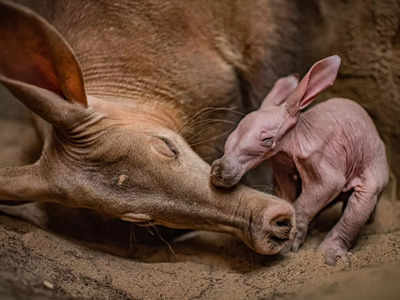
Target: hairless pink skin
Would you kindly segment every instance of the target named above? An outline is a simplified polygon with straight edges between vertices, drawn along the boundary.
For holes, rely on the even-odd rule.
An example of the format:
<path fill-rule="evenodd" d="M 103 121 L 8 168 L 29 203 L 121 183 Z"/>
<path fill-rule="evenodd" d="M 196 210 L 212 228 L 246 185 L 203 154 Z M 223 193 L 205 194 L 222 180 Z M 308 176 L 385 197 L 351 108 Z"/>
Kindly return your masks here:
<path fill-rule="evenodd" d="M 224 156 L 212 163 L 211 180 L 217 186 L 229 187 L 235 185 L 246 172 L 268 158 L 273 166 L 276 191 L 279 196 L 295 203 L 297 233 L 292 244 L 292 250 L 296 252 L 305 240 L 310 221 L 324 208 L 344 192 L 351 192 L 342 216 L 338 222 L 325 238 L 320 247 L 324 254 L 327 265 L 334 265 L 339 258 L 348 259 L 347 254 L 362 227 L 374 211 L 379 195 L 388 181 L 388 166 L 384 145 L 372 120 L 361 106 L 350 100 L 338 98 L 331 99 L 302 112 L 322 90 L 333 84 L 340 65 L 340 57 L 331 56 L 316 63 L 299 84 L 296 77 L 290 76 L 278 80 L 264 101 L 260 109 L 247 115 L 227 139 Z M 297 193 L 297 179 L 301 177 L 301 193 Z"/>

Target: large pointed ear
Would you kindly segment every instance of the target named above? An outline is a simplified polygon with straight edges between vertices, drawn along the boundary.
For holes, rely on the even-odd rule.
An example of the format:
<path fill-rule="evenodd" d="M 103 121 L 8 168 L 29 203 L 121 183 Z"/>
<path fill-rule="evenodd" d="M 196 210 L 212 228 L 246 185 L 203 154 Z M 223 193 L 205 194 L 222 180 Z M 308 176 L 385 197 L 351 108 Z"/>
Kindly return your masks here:
<path fill-rule="evenodd" d="M 87 102 L 81 70 L 71 48 L 56 30 L 45 20 L 32 11 L 22 6 L 11 3 L 7 1 L 0 0 L 0 81 L 22 102 L 30 109 L 51 123 L 60 123 L 63 116 L 72 116 L 68 111 L 70 107 L 76 113 L 78 106 L 82 109 L 87 107 Z"/>
<path fill-rule="evenodd" d="M 269 93 L 265 98 L 262 103 L 260 108 L 263 109 L 273 106 L 278 106 L 282 104 L 291 93 L 295 90 L 298 85 L 299 80 L 297 74 L 294 74 L 289 76 L 278 79 Z"/>
<path fill-rule="evenodd" d="M 334 55 L 321 60 L 314 64 L 301 81 L 296 89 L 289 97 L 286 102 L 288 111 L 290 115 L 294 115 L 305 108 L 310 105 L 317 95 L 333 84 L 337 76 L 341 61 L 340 56 Z"/>

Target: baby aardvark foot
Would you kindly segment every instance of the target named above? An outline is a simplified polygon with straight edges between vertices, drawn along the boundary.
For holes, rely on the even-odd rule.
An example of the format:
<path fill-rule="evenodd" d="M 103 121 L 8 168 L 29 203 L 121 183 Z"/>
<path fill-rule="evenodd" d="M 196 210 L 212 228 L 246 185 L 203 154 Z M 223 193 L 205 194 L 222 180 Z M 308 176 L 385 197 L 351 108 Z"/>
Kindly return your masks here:
<path fill-rule="evenodd" d="M 349 264 L 350 264 L 351 260 L 350 259 L 350 252 L 348 252 L 348 250 L 345 246 L 330 240 L 326 240 L 319 246 L 319 251 L 321 251 L 324 256 L 326 265 L 335 266 L 337 262 L 341 259 L 344 263 Z"/>
<path fill-rule="evenodd" d="M 305 222 L 299 222 L 297 223 L 296 234 L 294 240 L 293 240 L 291 249 L 293 252 L 297 252 L 301 246 L 302 246 L 305 241 L 307 235 L 308 229 L 308 224 Z"/>

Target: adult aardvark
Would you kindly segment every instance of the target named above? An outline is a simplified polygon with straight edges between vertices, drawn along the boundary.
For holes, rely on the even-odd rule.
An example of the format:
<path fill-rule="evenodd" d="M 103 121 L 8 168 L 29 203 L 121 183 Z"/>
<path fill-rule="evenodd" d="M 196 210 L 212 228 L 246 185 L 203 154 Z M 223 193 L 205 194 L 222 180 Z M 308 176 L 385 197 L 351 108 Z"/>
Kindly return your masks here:
<path fill-rule="evenodd" d="M 139 224 L 158 224 L 173 228 L 201 229 L 231 233 L 237 236 L 258 253 L 276 254 L 294 230 L 293 206 L 284 201 L 244 186 L 239 186 L 231 191 L 224 191 L 213 188 L 209 181 L 210 166 L 199 157 L 209 157 L 208 162 L 216 158 L 215 141 L 208 138 L 220 135 L 228 128 L 223 123 L 207 127 L 201 113 L 209 108 L 235 107 L 243 112 L 262 98 L 267 89 L 264 85 L 268 78 L 278 76 L 271 71 L 272 61 L 279 43 L 276 26 L 291 2 L 259 0 L 247 1 L 196 1 L 190 3 L 178 0 L 158 1 L 79 1 L 71 0 L 17 1 L 21 4 L 0 0 L 0 81 L 24 104 L 34 113 L 35 124 L 43 142 L 41 158 L 31 166 L 0 169 L 0 199 L 9 202 L 53 202 L 67 206 L 89 208 L 104 214 Z M 189 140 L 197 135 L 201 141 L 191 147 Z M 288 27 L 287 34 L 295 35 L 293 29 Z M 280 53 L 282 59 L 275 59 L 275 64 L 281 62 L 285 55 Z"/>

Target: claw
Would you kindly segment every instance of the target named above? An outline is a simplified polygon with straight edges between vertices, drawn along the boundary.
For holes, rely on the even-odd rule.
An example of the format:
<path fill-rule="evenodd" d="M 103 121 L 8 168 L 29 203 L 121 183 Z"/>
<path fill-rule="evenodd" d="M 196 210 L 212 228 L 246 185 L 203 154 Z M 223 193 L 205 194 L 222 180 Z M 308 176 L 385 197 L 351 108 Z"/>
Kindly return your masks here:
<path fill-rule="evenodd" d="M 295 240 L 292 245 L 292 249 L 291 247 L 292 252 L 298 252 L 298 251 L 300 248 L 302 244 L 302 243 L 297 240 Z"/>
<path fill-rule="evenodd" d="M 296 231 L 295 237 L 292 244 L 291 249 L 293 252 L 297 252 L 303 244 L 305 241 L 307 234 L 307 227 L 304 228 L 302 227 L 298 228 L 297 229 L 297 233 Z"/>
<path fill-rule="evenodd" d="M 291 251 L 292 247 L 292 245 L 293 241 L 287 241 L 280 252 L 280 253 L 284 255 L 289 253 Z"/>
<path fill-rule="evenodd" d="M 351 263 L 350 254 L 349 252 L 343 249 L 333 248 L 329 248 L 324 252 L 325 262 L 326 264 L 330 266 L 335 266 L 339 260 L 342 260 L 345 265 L 350 266 Z"/>

